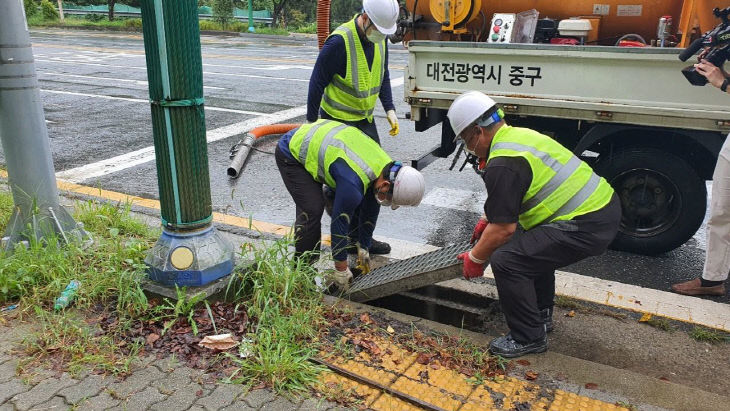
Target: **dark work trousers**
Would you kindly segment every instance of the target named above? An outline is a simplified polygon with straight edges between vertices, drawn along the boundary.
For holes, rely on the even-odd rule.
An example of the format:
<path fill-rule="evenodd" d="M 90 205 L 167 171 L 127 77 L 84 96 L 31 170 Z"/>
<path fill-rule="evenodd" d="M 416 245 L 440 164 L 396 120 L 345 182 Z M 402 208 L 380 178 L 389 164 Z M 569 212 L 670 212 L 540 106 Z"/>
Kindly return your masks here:
<path fill-rule="evenodd" d="M 380 145 L 380 141 L 377 129 L 374 123 L 365 119 L 357 121 L 344 121 L 331 116 L 323 110 L 320 110 L 320 117 L 324 119 L 335 120 L 357 128 L 373 140 Z M 348 245 L 352 245 L 359 240 L 359 234 L 360 206 L 354 211 L 350 226 L 349 234 L 350 240 Z"/>
<path fill-rule="evenodd" d="M 296 204 L 296 215 L 294 232 L 296 256 L 298 257 L 307 252 L 312 252 L 309 262 L 315 262 L 321 249 L 321 219 L 325 205 L 322 193 L 322 184 L 316 181 L 300 163 L 284 155 L 277 146 L 275 153 L 276 163 L 286 187 Z"/>
<path fill-rule="evenodd" d="M 617 233 L 621 217 L 621 208 L 619 198 L 614 194 L 610 202 L 600 210 L 578 217 L 571 221 L 539 225 L 529 230 L 517 234 L 507 243 L 497 249 L 490 258 L 490 263 L 496 282 L 501 307 L 513 337 L 517 342 L 525 344 L 542 339 L 546 332 L 539 311 L 553 306 L 555 290 L 555 270 L 588 257 L 603 254 Z"/>

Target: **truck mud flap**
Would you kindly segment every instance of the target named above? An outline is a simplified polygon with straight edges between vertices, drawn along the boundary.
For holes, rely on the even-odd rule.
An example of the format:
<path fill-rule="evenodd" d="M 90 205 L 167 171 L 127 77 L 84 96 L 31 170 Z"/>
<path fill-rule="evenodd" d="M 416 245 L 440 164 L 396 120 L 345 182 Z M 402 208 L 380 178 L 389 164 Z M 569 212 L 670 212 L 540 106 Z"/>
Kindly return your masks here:
<path fill-rule="evenodd" d="M 435 251 L 385 265 L 357 278 L 346 293 L 341 297 L 357 302 L 365 302 L 375 299 L 460 277 L 462 273 L 462 263 L 456 259 L 459 254 L 470 249 L 471 245 L 467 242 L 445 247 Z"/>

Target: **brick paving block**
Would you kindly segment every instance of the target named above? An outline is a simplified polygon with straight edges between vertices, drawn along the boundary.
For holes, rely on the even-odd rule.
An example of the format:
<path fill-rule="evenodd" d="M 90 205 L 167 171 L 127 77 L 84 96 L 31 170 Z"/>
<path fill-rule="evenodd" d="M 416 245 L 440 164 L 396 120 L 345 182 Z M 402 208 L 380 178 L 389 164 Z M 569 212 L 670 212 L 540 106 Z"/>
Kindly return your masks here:
<path fill-rule="evenodd" d="M 154 404 L 166 400 L 167 396 L 160 393 L 155 387 L 148 387 L 142 391 L 132 394 L 127 400 L 127 401 L 112 409 L 113 411 L 147 410 Z"/>
<path fill-rule="evenodd" d="M 148 367 L 134 371 L 134 373 L 125 380 L 114 382 L 108 385 L 107 389 L 113 391 L 117 398 L 126 398 L 131 394 L 142 390 L 152 383 L 164 377 L 163 373 L 153 366 L 148 366 Z"/>
<path fill-rule="evenodd" d="M 259 409 L 263 405 L 274 400 L 276 397 L 271 391 L 264 389 L 261 389 L 248 392 L 243 398 L 251 407 Z"/>
<path fill-rule="evenodd" d="M 103 410 L 119 405 L 121 401 L 112 397 L 108 392 L 104 391 L 99 394 L 95 396 L 82 401 L 80 404 L 77 404 L 77 409 L 82 410 Z"/>
<path fill-rule="evenodd" d="M 31 390 L 32 386 L 25 384 L 18 379 L 14 379 L 0 384 L 0 403 L 5 403 L 9 399 L 16 395 Z"/>
<path fill-rule="evenodd" d="M 279 396 L 272 401 L 264 404 L 260 409 L 262 411 L 293 411 L 299 409 L 299 403 L 294 403 L 287 399 L 283 397 Z"/>
<path fill-rule="evenodd" d="M 57 395 L 64 397 L 68 404 L 73 405 L 83 400 L 83 399 L 95 396 L 101 392 L 106 386 L 112 382 L 112 378 L 99 375 L 89 375 L 76 383 L 59 391 Z"/>
<path fill-rule="evenodd" d="M 4 382 L 16 378 L 18 361 L 14 359 L 12 360 L 3 362 L 0 366 L 0 382 Z"/>
<path fill-rule="evenodd" d="M 231 404 L 243 391 L 241 385 L 225 384 L 219 384 L 210 395 L 197 400 L 196 404 L 202 406 L 208 410 L 216 410 Z"/>
<path fill-rule="evenodd" d="M 177 390 L 163 401 L 155 404 L 150 408 L 153 410 L 167 411 L 174 410 L 181 410 L 186 409 L 193 405 L 196 401 L 209 393 L 209 390 L 206 390 L 197 384 L 193 383 L 189 383 L 188 385 Z M 197 393 L 202 390 L 202 395 L 198 397 Z"/>
<path fill-rule="evenodd" d="M 331 408 L 334 404 L 331 403 L 322 399 L 309 398 L 305 400 L 300 404 L 299 409 L 301 411 L 323 411 Z"/>
<path fill-rule="evenodd" d="M 220 409 L 220 411 L 253 411 L 257 409 L 252 407 L 251 407 L 245 402 L 241 399 L 238 399 L 230 405 L 226 407 Z"/>
<path fill-rule="evenodd" d="M 49 400 L 59 391 L 64 388 L 72 385 L 76 383 L 76 380 L 72 379 L 69 375 L 64 374 L 59 378 L 54 378 L 46 379 L 40 382 L 28 391 L 18 394 L 11 399 L 11 401 L 19 411 L 25 411 L 38 404 L 40 404 Z"/>
<path fill-rule="evenodd" d="M 192 369 L 185 367 L 175 368 L 172 372 L 165 373 L 165 377 L 152 383 L 152 386 L 158 388 L 162 393 L 166 393 L 169 395 L 184 387 L 187 387 L 191 382 L 192 378 Z"/>
<path fill-rule="evenodd" d="M 31 411 L 50 410 L 65 410 L 69 409 L 69 405 L 65 402 L 63 397 L 56 395 L 48 401 L 42 404 L 37 405 L 32 408 Z"/>

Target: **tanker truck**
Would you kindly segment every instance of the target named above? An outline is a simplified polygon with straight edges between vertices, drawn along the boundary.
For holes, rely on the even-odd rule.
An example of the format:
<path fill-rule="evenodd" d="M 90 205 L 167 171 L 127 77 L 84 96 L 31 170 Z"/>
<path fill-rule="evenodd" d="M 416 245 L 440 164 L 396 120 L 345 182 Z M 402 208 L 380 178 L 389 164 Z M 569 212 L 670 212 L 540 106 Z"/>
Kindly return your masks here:
<path fill-rule="evenodd" d="M 623 220 L 612 248 L 642 254 L 658 254 L 674 249 L 691 238 L 703 222 L 707 206 L 706 180 L 711 180 L 716 158 L 730 128 L 730 98 L 715 88 L 693 86 L 681 72 L 698 58 L 683 63 L 678 57 L 690 44 L 718 23 L 712 7 L 728 6 L 712 0 L 561 0 L 406 0 L 401 9 L 398 32 L 390 41 L 403 41 L 408 49 L 408 62 L 405 74 L 405 100 L 410 106 L 409 117 L 419 132 L 441 125 L 441 142 L 412 163 L 420 169 L 436 159 L 460 154 L 445 115 L 452 101 L 465 90 L 480 90 L 494 98 L 504 110 L 508 124 L 536 129 L 556 139 L 594 167 L 616 190 L 622 202 Z"/>

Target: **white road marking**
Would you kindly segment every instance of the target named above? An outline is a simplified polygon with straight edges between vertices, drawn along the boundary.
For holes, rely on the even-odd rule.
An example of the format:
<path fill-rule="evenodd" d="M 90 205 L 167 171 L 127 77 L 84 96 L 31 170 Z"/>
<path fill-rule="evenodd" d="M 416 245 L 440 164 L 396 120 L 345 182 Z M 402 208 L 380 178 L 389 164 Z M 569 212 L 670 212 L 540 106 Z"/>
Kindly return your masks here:
<path fill-rule="evenodd" d="M 85 97 L 124 101 L 149 103 L 149 100 L 133 98 L 102 95 L 57 90 L 41 89 L 41 91 L 49 93 L 71 95 Z M 266 115 L 266 113 L 242 110 L 231 109 L 218 107 L 205 106 L 205 110 L 227 112 L 259 116 Z"/>
<path fill-rule="evenodd" d="M 43 62 L 67 64 L 93 66 L 108 68 L 113 67 L 111 68 L 129 69 L 142 70 L 146 71 L 147 67 L 135 66 L 127 66 L 84 62 L 75 61 L 53 60 L 36 59 L 35 62 Z M 231 73 L 227 73 L 203 71 L 204 76 L 210 75 L 214 76 L 233 77 L 258 78 L 276 80 L 282 80 L 300 82 L 309 82 L 309 79 L 297 79 L 282 77 L 266 76 L 249 74 Z M 236 66 L 228 66 L 232 68 Z"/>
<path fill-rule="evenodd" d="M 123 79 L 97 76 L 81 75 L 62 73 L 56 73 L 40 71 L 37 73 L 50 76 L 76 78 L 85 79 L 106 80 L 116 82 L 121 82 L 134 83 L 132 84 L 147 86 L 148 82 L 145 80 Z M 204 89 L 208 89 L 225 90 L 226 88 L 222 87 L 204 86 Z"/>
<path fill-rule="evenodd" d="M 427 195 L 422 200 L 421 204 L 426 204 L 432 206 L 479 213 L 483 213 L 483 206 L 487 196 L 485 192 L 479 192 L 464 190 L 438 187 L 429 191 Z"/>
<path fill-rule="evenodd" d="M 121 171 L 135 166 L 155 160 L 154 145 L 142 149 L 93 163 L 56 173 L 57 178 L 76 183 L 85 181 Z M 210 143 L 243 133 L 256 127 L 285 121 L 306 114 L 307 106 L 303 105 L 274 113 L 262 115 L 258 117 L 215 129 L 207 132 L 207 142 Z"/>

